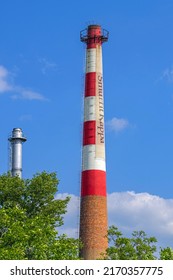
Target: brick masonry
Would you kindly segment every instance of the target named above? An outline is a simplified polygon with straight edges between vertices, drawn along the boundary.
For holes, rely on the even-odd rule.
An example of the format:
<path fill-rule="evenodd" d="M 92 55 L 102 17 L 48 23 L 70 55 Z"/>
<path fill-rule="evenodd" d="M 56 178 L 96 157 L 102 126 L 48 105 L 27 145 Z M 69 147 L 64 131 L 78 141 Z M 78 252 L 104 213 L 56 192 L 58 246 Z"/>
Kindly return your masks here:
<path fill-rule="evenodd" d="M 80 238 L 83 244 L 83 248 L 81 250 L 80 254 L 83 259 L 88 260 L 92 260 L 97 259 L 102 257 L 102 253 L 104 253 L 108 246 L 108 243 L 106 235 L 107 235 L 107 227 L 108 229 L 107 220 L 107 201 L 106 196 L 99 196 L 90 195 L 82 197 L 81 198 L 81 204 L 80 227 Z"/>

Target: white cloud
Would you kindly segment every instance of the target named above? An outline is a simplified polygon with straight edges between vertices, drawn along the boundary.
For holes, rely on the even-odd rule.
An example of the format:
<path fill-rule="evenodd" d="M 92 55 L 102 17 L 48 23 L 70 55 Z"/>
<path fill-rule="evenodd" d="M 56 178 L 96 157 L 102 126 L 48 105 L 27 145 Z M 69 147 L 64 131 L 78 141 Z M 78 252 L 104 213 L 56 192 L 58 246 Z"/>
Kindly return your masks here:
<path fill-rule="evenodd" d="M 9 73 L 6 68 L 1 65 L 0 66 L 0 93 L 3 93 L 11 90 L 12 87 L 11 86 L 8 81 L 9 75 Z"/>
<path fill-rule="evenodd" d="M 41 70 L 44 75 L 48 72 L 46 71 L 52 70 L 56 70 L 57 68 L 57 64 L 53 62 L 48 61 L 46 58 L 40 58 L 39 60 L 39 64 L 40 63 L 42 67 Z"/>
<path fill-rule="evenodd" d="M 21 115 L 19 119 L 21 121 L 28 121 L 32 120 L 32 115 L 28 114 L 24 114 L 26 115 Z"/>
<path fill-rule="evenodd" d="M 12 95 L 12 98 L 15 99 L 20 99 L 35 100 L 37 100 L 44 101 L 49 100 L 44 97 L 44 96 L 37 92 L 30 90 L 19 87 L 15 87 L 14 90 L 15 91 L 19 94 Z"/>
<path fill-rule="evenodd" d="M 9 82 L 12 76 L 11 74 L 4 66 L 0 65 L 0 93 L 4 93 L 9 92 L 13 95 L 10 96 L 14 99 L 19 99 L 36 100 L 43 101 L 48 100 L 41 94 L 32 90 L 29 90 L 18 85 L 13 84 Z"/>
<path fill-rule="evenodd" d="M 115 117 L 110 120 L 106 122 L 107 127 L 111 130 L 117 132 L 119 132 L 125 130 L 130 125 L 128 120 L 123 118 L 117 118 Z"/>
<path fill-rule="evenodd" d="M 128 231 L 132 231 L 138 229 L 142 229 L 148 232 L 153 232 L 156 237 L 159 235 L 172 236 L 173 234 L 173 199 L 166 199 L 146 193 L 123 192 L 121 193 L 113 193 L 108 195 L 108 206 L 109 220 L 110 224 L 117 224 L 121 227 L 126 229 Z"/>
<path fill-rule="evenodd" d="M 132 191 L 127 192 L 117 192 L 108 194 L 108 219 L 109 225 L 116 225 L 122 231 L 124 235 L 129 235 L 135 230 L 143 230 L 150 236 L 154 236 L 158 239 L 158 244 L 164 247 L 169 246 L 173 246 L 173 199 L 165 199 L 158 196 L 147 193 L 136 193 Z M 79 220 L 79 209 L 80 205 L 79 198 L 73 195 L 69 195 L 71 199 L 68 205 L 68 210 L 64 217 L 64 226 L 59 229 L 60 234 L 65 232 L 68 236 L 70 236 L 77 238 L 78 236 Z M 69 194 L 59 194 L 56 198 L 62 199 Z"/>
<path fill-rule="evenodd" d="M 169 67 L 171 68 L 166 68 L 163 72 L 161 78 L 161 80 L 165 80 L 171 83 L 173 82 L 173 67 Z"/>

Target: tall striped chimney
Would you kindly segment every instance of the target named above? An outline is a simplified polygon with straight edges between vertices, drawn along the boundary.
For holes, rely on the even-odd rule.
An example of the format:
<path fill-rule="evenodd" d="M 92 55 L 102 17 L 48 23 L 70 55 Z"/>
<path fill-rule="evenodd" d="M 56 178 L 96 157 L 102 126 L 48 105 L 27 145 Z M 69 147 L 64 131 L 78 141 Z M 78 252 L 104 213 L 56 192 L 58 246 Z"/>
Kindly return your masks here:
<path fill-rule="evenodd" d="M 86 43 L 86 65 L 85 82 L 84 105 L 83 139 L 82 160 L 81 187 L 80 223 L 80 238 L 83 244 L 80 254 L 83 259 L 90 260 L 98 259 L 105 251 L 108 245 L 106 236 L 107 234 L 107 208 L 106 185 L 105 144 L 104 117 L 103 79 L 102 68 L 102 43 L 108 41 L 108 32 L 101 29 L 101 26 L 97 25 L 89 25 L 87 29 L 81 31 L 80 37 L 82 42 Z"/>

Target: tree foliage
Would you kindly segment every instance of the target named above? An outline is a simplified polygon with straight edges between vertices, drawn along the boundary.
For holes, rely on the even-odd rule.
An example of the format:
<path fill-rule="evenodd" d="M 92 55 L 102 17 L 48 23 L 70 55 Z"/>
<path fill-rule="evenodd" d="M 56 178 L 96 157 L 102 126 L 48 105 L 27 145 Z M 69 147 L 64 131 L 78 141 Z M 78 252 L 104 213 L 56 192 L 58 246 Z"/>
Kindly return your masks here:
<path fill-rule="evenodd" d="M 69 238 L 64 235 L 60 236 L 58 233 L 57 228 L 63 224 L 63 216 L 66 212 L 67 203 L 69 202 L 69 197 L 63 200 L 58 200 L 54 199 L 56 192 L 57 192 L 58 180 L 55 173 L 44 173 L 37 174 L 31 179 L 23 180 L 18 177 L 11 177 L 9 174 L 0 176 L 0 259 L 22 259 L 29 260 L 33 259 L 37 260 L 46 259 L 77 259 L 78 257 L 79 241 L 72 238 Z"/>
<path fill-rule="evenodd" d="M 157 259 L 156 255 L 157 247 L 156 248 L 157 239 L 154 237 L 148 237 L 144 231 L 135 231 L 133 232 L 131 237 L 128 238 L 123 236 L 123 234 L 119 231 L 117 227 L 113 226 L 111 226 L 108 231 L 108 235 L 109 247 L 107 250 L 105 259 L 118 260 L 153 260 Z M 171 248 L 167 247 L 168 248 L 161 248 L 159 255 L 159 259 L 166 260 L 172 260 L 173 258 L 173 251 Z"/>
<path fill-rule="evenodd" d="M 55 199 L 55 195 L 58 190 L 58 180 L 55 173 L 49 173 L 43 172 L 35 175 L 32 179 L 23 180 L 18 177 L 12 177 L 8 174 L 0 176 L 0 259 L 7 260 L 48 260 L 52 259 L 71 260 L 79 259 L 78 254 L 80 245 L 78 240 L 73 238 L 69 238 L 65 235 L 58 235 L 58 229 L 63 223 L 63 216 L 66 212 L 67 205 L 69 201 L 69 197 L 63 200 Z M 156 253 L 156 245 L 157 241 L 155 237 L 148 237 L 144 231 L 134 231 L 131 237 L 125 237 L 115 226 L 111 226 L 108 231 L 109 248 L 107 249 L 105 259 L 120 260 L 153 260 L 157 259 L 155 255 Z M 173 260 L 173 249 L 169 247 L 160 249 L 159 259 L 164 260 Z"/>
<path fill-rule="evenodd" d="M 169 247 L 165 248 L 161 248 L 160 253 L 160 259 L 163 260 L 173 260 L 173 249 Z"/>

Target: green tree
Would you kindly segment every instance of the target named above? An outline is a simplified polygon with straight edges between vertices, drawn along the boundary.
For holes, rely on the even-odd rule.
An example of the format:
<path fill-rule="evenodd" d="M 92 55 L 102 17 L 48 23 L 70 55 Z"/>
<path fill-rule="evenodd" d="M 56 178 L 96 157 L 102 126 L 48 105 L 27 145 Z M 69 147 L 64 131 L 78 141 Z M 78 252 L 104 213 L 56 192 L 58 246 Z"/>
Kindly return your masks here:
<path fill-rule="evenodd" d="M 134 231 L 132 234 L 131 242 L 133 247 L 135 250 L 135 256 L 137 260 L 153 260 L 157 258 L 154 255 L 155 251 L 156 253 L 157 248 L 155 244 L 156 244 L 157 240 L 155 237 L 147 237 L 146 233 L 143 231 Z"/>
<path fill-rule="evenodd" d="M 54 199 L 55 195 L 58 190 L 58 180 L 55 173 L 44 173 L 37 174 L 31 179 L 23 180 L 18 177 L 11 177 L 9 174 L 0 176 L 0 259 L 33 259 L 37 260 L 46 259 L 78 259 L 79 241 L 73 238 L 69 238 L 65 235 L 58 235 L 57 228 L 63 224 L 63 216 L 66 212 L 66 208 L 70 198 L 68 197 L 63 200 L 58 200 Z"/>
<path fill-rule="evenodd" d="M 173 260 L 173 249 L 169 247 L 165 248 L 161 248 L 160 253 L 160 259 L 163 260 Z"/>
<path fill-rule="evenodd" d="M 113 226 L 111 226 L 108 231 L 108 240 L 110 245 L 108 249 L 107 250 L 107 254 L 106 258 L 108 259 L 119 260 L 153 260 L 157 258 L 154 255 L 155 251 L 156 253 L 156 248 L 155 244 L 157 241 L 155 237 L 147 237 L 147 236 L 144 231 L 134 231 L 131 238 L 123 237 L 123 234 L 119 231 L 117 227 Z"/>

